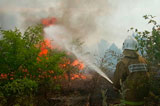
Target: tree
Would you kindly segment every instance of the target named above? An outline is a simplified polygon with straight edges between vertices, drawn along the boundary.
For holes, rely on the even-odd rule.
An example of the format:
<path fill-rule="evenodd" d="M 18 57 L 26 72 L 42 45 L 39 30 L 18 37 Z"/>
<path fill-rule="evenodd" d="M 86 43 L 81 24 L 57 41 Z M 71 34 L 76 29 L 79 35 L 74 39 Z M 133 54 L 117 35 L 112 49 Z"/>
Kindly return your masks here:
<path fill-rule="evenodd" d="M 55 49 L 47 48 L 48 52 L 47 55 L 41 56 L 39 56 L 39 54 L 41 50 L 41 43 L 44 42 L 43 35 L 43 27 L 40 25 L 36 25 L 38 26 L 30 27 L 22 34 L 17 28 L 14 30 L 0 30 L 1 36 L 2 34 L 2 39 L 0 39 L 0 71 L 1 77 L 5 75 L 5 77 L 1 79 L 9 78 L 11 80 L 18 78 L 22 78 L 27 77 L 27 78 L 36 79 L 39 77 L 44 76 L 41 78 L 47 78 L 61 74 L 62 74 L 62 70 L 60 68 L 58 64 L 60 63 L 62 57 L 66 56 L 65 55 L 64 53 L 56 50 Z"/>
<path fill-rule="evenodd" d="M 135 29 L 135 31 L 137 34 L 135 37 L 137 40 L 139 44 L 139 50 L 142 55 L 142 56 L 146 57 L 147 61 L 148 59 L 149 64 L 156 66 L 158 66 L 158 65 L 160 62 L 160 26 L 154 19 L 155 16 L 150 15 L 146 15 L 142 17 L 147 20 L 148 20 L 148 24 L 153 24 L 152 29 L 151 31 L 145 30 L 141 32 L 137 30 L 139 29 Z M 133 29 L 132 27 L 131 29 Z"/>
<path fill-rule="evenodd" d="M 42 27 L 38 26 L 33 28 L 30 27 L 27 29 L 23 36 L 22 37 L 22 33 L 16 28 L 14 31 L 10 30 L 2 30 L 0 31 L 3 37 L 0 41 L 0 61 L 0 67 L 1 65 L 0 71 L 5 73 L 17 71 L 20 67 L 26 68 L 26 67 L 31 65 L 29 64 L 32 64 L 37 61 L 37 57 L 39 52 L 40 52 L 40 49 L 35 47 L 35 44 L 38 44 L 41 40 L 42 42 L 42 36 L 40 34 L 43 32 L 39 29 Z"/>
<path fill-rule="evenodd" d="M 149 67 L 149 75 L 150 77 L 149 82 L 150 90 L 149 95 L 146 99 L 147 103 L 147 105 L 152 106 L 160 104 L 160 86 L 159 65 L 160 67 L 160 24 L 157 23 L 154 19 L 155 16 L 150 15 L 146 15 L 142 17 L 147 20 L 148 20 L 148 24 L 153 24 L 152 29 L 151 31 L 145 30 L 141 32 L 136 29 L 135 30 L 135 31 L 137 34 L 135 37 L 137 40 L 139 44 L 139 48 L 138 48 L 140 52 L 147 60 Z M 134 28 L 131 28 L 132 31 Z"/>

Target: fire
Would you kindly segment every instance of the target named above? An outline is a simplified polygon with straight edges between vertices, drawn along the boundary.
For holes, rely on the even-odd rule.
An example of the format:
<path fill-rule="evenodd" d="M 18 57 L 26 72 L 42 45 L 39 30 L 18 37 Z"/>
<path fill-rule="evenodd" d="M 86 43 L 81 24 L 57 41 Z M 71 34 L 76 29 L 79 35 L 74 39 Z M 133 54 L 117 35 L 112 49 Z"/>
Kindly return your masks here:
<path fill-rule="evenodd" d="M 48 18 L 42 19 L 42 24 L 46 27 L 50 26 L 51 25 L 55 24 L 56 20 L 56 18 L 52 17 L 54 18 Z"/>
<path fill-rule="evenodd" d="M 61 66 L 60 67 L 64 69 L 69 69 L 69 67 L 75 67 L 79 69 L 77 70 L 83 70 L 84 68 L 84 64 L 78 60 L 75 60 L 71 62 L 71 60 L 67 58 L 64 58 L 63 62 L 64 60 L 64 63 L 59 65 Z M 54 44 L 54 48 L 52 44 L 51 46 L 51 41 L 47 39 L 45 40 L 43 40 L 45 41 L 41 43 L 41 53 L 40 51 L 39 56 L 46 56 L 48 52 L 48 48 L 52 49 L 56 49 L 56 48 L 61 50 L 61 47 L 59 47 L 55 45 Z M 43 21 L 41 21 L 45 28 L 46 27 L 47 27 L 51 25 L 54 25 L 57 20 L 55 19 L 57 18 L 52 17 L 54 18 L 46 18 L 41 20 Z M 86 76 L 81 74 L 71 74 L 71 80 L 78 79 L 86 79 Z M 68 79 L 68 77 L 65 73 L 63 77 L 66 79 Z M 60 77 L 54 77 L 54 79 L 58 79 L 60 78 L 61 80 L 62 76 L 58 76 Z M 67 52 L 68 55 L 72 54 L 68 52 Z M 43 76 L 38 76 L 41 77 Z"/>
<path fill-rule="evenodd" d="M 73 61 L 72 66 L 77 66 L 79 70 L 82 70 L 84 68 L 84 64 L 83 63 L 78 61 L 79 60 L 74 60 L 74 63 Z"/>
<path fill-rule="evenodd" d="M 68 67 L 75 67 L 79 69 L 77 70 L 81 70 L 84 69 L 84 65 L 81 61 L 80 63 L 79 60 L 75 60 L 72 62 L 68 59 L 65 58 L 64 62 L 65 60 L 65 63 L 60 65 L 61 67 L 68 70 L 68 69 L 72 69 Z M 71 80 L 80 79 L 86 79 L 88 78 L 84 75 L 79 73 L 75 74 L 71 73 L 73 74 L 70 74 L 71 77 L 70 78 Z M 68 79 L 68 78 L 67 74 L 64 74 L 64 78 L 67 79 Z"/>
<path fill-rule="evenodd" d="M 87 79 L 87 76 L 86 76 L 82 74 L 71 74 L 71 80 L 82 79 L 84 80 Z M 53 79 L 60 79 L 65 78 L 63 79 L 68 79 L 68 77 L 65 73 L 63 76 L 54 76 Z"/>
<path fill-rule="evenodd" d="M 77 69 L 79 70 L 83 70 L 84 68 L 84 64 L 78 60 L 74 60 L 72 63 L 69 59 L 65 58 L 64 58 L 63 62 L 64 60 L 64 64 L 60 64 L 60 67 L 65 68 L 69 67 L 68 66 L 72 67 L 71 66 L 79 68 Z"/>
<path fill-rule="evenodd" d="M 1 73 L 0 75 L 0 79 L 7 79 L 7 74 L 5 74 Z"/>
<path fill-rule="evenodd" d="M 72 74 L 71 77 L 72 75 L 71 80 L 80 79 L 84 79 L 88 78 L 84 75 L 80 74 Z"/>
<path fill-rule="evenodd" d="M 40 51 L 39 56 L 45 55 L 46 56 L 48 52 L 48 51 L 47 47 L 48 48 L 52 49 L 53 48 L 51 44 L 50 40 L 46 40 L 48 39 L 44 40 L 45 41 L 40 44 L 41 46 L 41 53 Z"/>

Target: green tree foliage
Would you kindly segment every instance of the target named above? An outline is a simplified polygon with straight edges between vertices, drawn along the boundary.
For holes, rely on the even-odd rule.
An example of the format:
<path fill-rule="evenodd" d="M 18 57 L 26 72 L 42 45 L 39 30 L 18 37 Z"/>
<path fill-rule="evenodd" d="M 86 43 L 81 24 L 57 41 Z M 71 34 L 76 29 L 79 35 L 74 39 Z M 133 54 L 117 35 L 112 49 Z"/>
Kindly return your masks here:
<path fill-rule="evenodd" d="M 34 100 L 33 101 L 36 91 L 37 93 L 38 84 L 34 81 L 27 79 L 18 79 L 16 80 L 12 81 L 14 82 L 10 82 L 1 87 L 0 88 L 1 91 L 3 91 L 2 96 L 3 101 L 0 101 L 0 105 L 5 105 L 3 106 L 7 105 L 5 106 L 10 105 L 20 105 L 27 106 L 27 104 L 30 105 L 28 104 L 33 104 Z"/>
<path fill-rule="evenodd" d="M 52 85 L 53 89 L 54 88 L 58 87 L 58 85 L 55 81 L 54 77 L 56 77 L 63 74 L 63 71 L 59 65 L 62 63 L 62 59 L 66 56 L 64 52 L 63 51 L 59 51 L 46 46 L 45 41 L 43 37 L 43 27 L 40 25 L 36 25 L 38 26 L 28 27 L 23 34 L 16 27 L 15 30 L 4 30 L 0 29 L 0 37 L 1 35 L 0 42 L 0 100 L 0 106 L 3 105 L 18 105 L 27 106 L 31 105 L 35 102 L 34 99 L 36 91 L 38 95 L 44 96 L 42 91 L 40 90 L 43 88 L 45 92 L 45 96 Z M 42 47 L 45 47 L 45 50 L 47 50 L 46 54 L 39 55 L 42 51 Z M 49 82 L 53 82 L 52 84 Z"/>
<path fill-rule="evenodd" d="M 1 40 L 0 41 L 0 61 L 0 71 L 1 73 L 5 73 L 7 74 L 12 72 L 13 73 L 19 71 L 23 68 L 23 69 L 27 68 L 34 68 L 34 65 L 37 61 L 38 54 L 40 51 L 40 49 L 35 47 L 35 45 L 40 43 L 43 39 L 42 38 L 42 28 L 41 26 L 38 26 L 34 27 L 30 27 L 24 32 L 24 36 L 18 29 L 13 30 L 15 31 L 9 30 L 0 30 L 0 32 L 2 35 L 3 36 Z M 15 77 L 17 77 L 16 75 Z"/>
<path fill-rule="evenodd" d="M 138 41 L 139 45 L 139 49 L 142 55 L 145 56 L 148 61 L 151 65 L 157 66 L 160 62 L 160 25 L 158 24 L 157 23 L 154 19 L 155 16 L 149 15 L 144 15 L 146 16 L 142 16 L 147 20 L 148 20 L 148 24 L 153 24 L 152 29 L 151 31 L 145 30 L 141 32 L 139 32 L 136 28 L 135 31 L 136 32 L 139 34 L 136 37 L 136 38 Z"/>
<path fill-rule="evenodd" d="M 150 77 L 149 82 L 150 90 L 149 95 L 146 99 L 147 103 L 148 106 L 152 106 L 159 105 L 160 103 L 160 81 L 159 83 L 160 79 L 159 69 L 160 63 L 160 24 L 159 24 L 154 20 L 155 16 L 150 15 L 146 15 L 142 17 L 147 20 L 148 20 L 148 24 L 153 24 L 152 29 L 151 31 L 145 30 L 141 32 L 136 29 L 135 30 L 135 31 L 137 34 L 135 37 L 137 40 L 139 44 L 139 51 L 141 52 L 142 56 L 144 56 L 147 60 L 149 68 L 149 75 Z M 131 28 L 132 31 L 134 28 Z"/>
<path fill-rule="evenodd" d="M 51 76 L 55 76 L 61 74 L 62 74 L 62 70 L 60 69 L 58 64 L 61 62 L 61 58 L 65 56 L 65 54 L 56 50 L 53 50 L 47 47 L 48 51 L 47 55 L 43 56 L 39 56 L 39 54 L 41 50 L 41 45 L 40 45 L 43 41 L 43 35 L 42 37 L 43 32 L 42 27 L 41 25 L 38 25 L 34 27 L 30 27 L 22 34 L 17 28 L 14 30 L 0 30 L 1 36 L 2 34 L 2 39 L 0 39 L 0 72 L 3 79 L 8 78 L 11 80 L 19 78 L 27 77 L 33 79 L 33 78 L 36 79 L 37 77 L 46 78 L 50 78 Z M 52 69 L 52 73 L 51 71 Z"/>
<path fill-rule="evenodd" d="M 26 79 L 21 79 L 23 80 L 21 80 L 19 79 L 15 80 L 11 83 L 4 84 L 6 85 L 0 88 L 3 89 L 5 93 L 4 94 L 4 95 L 8 96 L 12 96 L 14 95 L 12 94 L 21 96 L 25 95 L 29 95 L 37 90 L 38 86 L 38 84 L 34 81 Z"/>

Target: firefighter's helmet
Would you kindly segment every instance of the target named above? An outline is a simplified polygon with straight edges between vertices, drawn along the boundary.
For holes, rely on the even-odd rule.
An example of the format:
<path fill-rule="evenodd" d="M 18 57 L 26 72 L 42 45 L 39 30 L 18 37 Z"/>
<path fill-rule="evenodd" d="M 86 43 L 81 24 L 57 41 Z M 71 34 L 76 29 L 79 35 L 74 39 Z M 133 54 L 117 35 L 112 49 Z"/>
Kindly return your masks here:
<path fill-rule="evenodd" d="M 138 43 L 136 39 L 132 36 L 128 36 L 125 40 L 123 44 L 123 50 L 127 49 L 130 50 L 137 50 L 138 48 Z"/>

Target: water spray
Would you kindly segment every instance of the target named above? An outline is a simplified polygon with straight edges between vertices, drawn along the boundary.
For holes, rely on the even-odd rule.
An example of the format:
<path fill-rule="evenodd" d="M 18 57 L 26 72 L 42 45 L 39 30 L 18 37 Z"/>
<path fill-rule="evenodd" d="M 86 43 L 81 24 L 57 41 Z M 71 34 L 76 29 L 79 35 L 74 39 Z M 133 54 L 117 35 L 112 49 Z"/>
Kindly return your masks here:
<path fill-rule="evenodd" d="M 94 64 L 90 61 L 89 60 L 85 55 L 81 55 L 84 54 L 77 51 L 79 50 L 73 48 L 74 45 L 71 43 L 72 41 L 70 38 L 71 33 L 63 27 L 58 25 L 54 25 L 53 27 L 48 27 L 44 29 L 45 33 L 48 39 L 49 38 L 50 40 L 54 39 L 54 41 L 62 47 L 64 48 L 68 51 L 72 53 L 87 66 L 98 73 L 100 75 L 110 82 L 112 85 L 113 83 L 105 73 Z"/>
<path fill-rule="evenodd" d="M 84 56 L 77 55 L 79 54 L 74 51 L 71 52 L 75 55 L 76 55 L 78 59 L 79 59 L 86 65 L 90 68 L 97 72 L 99 74 L 107 80 L 112 84 L 113 84 L 112 80 L 100 69 L 95 65 L 89 61 L 89 59 L 84 58 Z"/>

